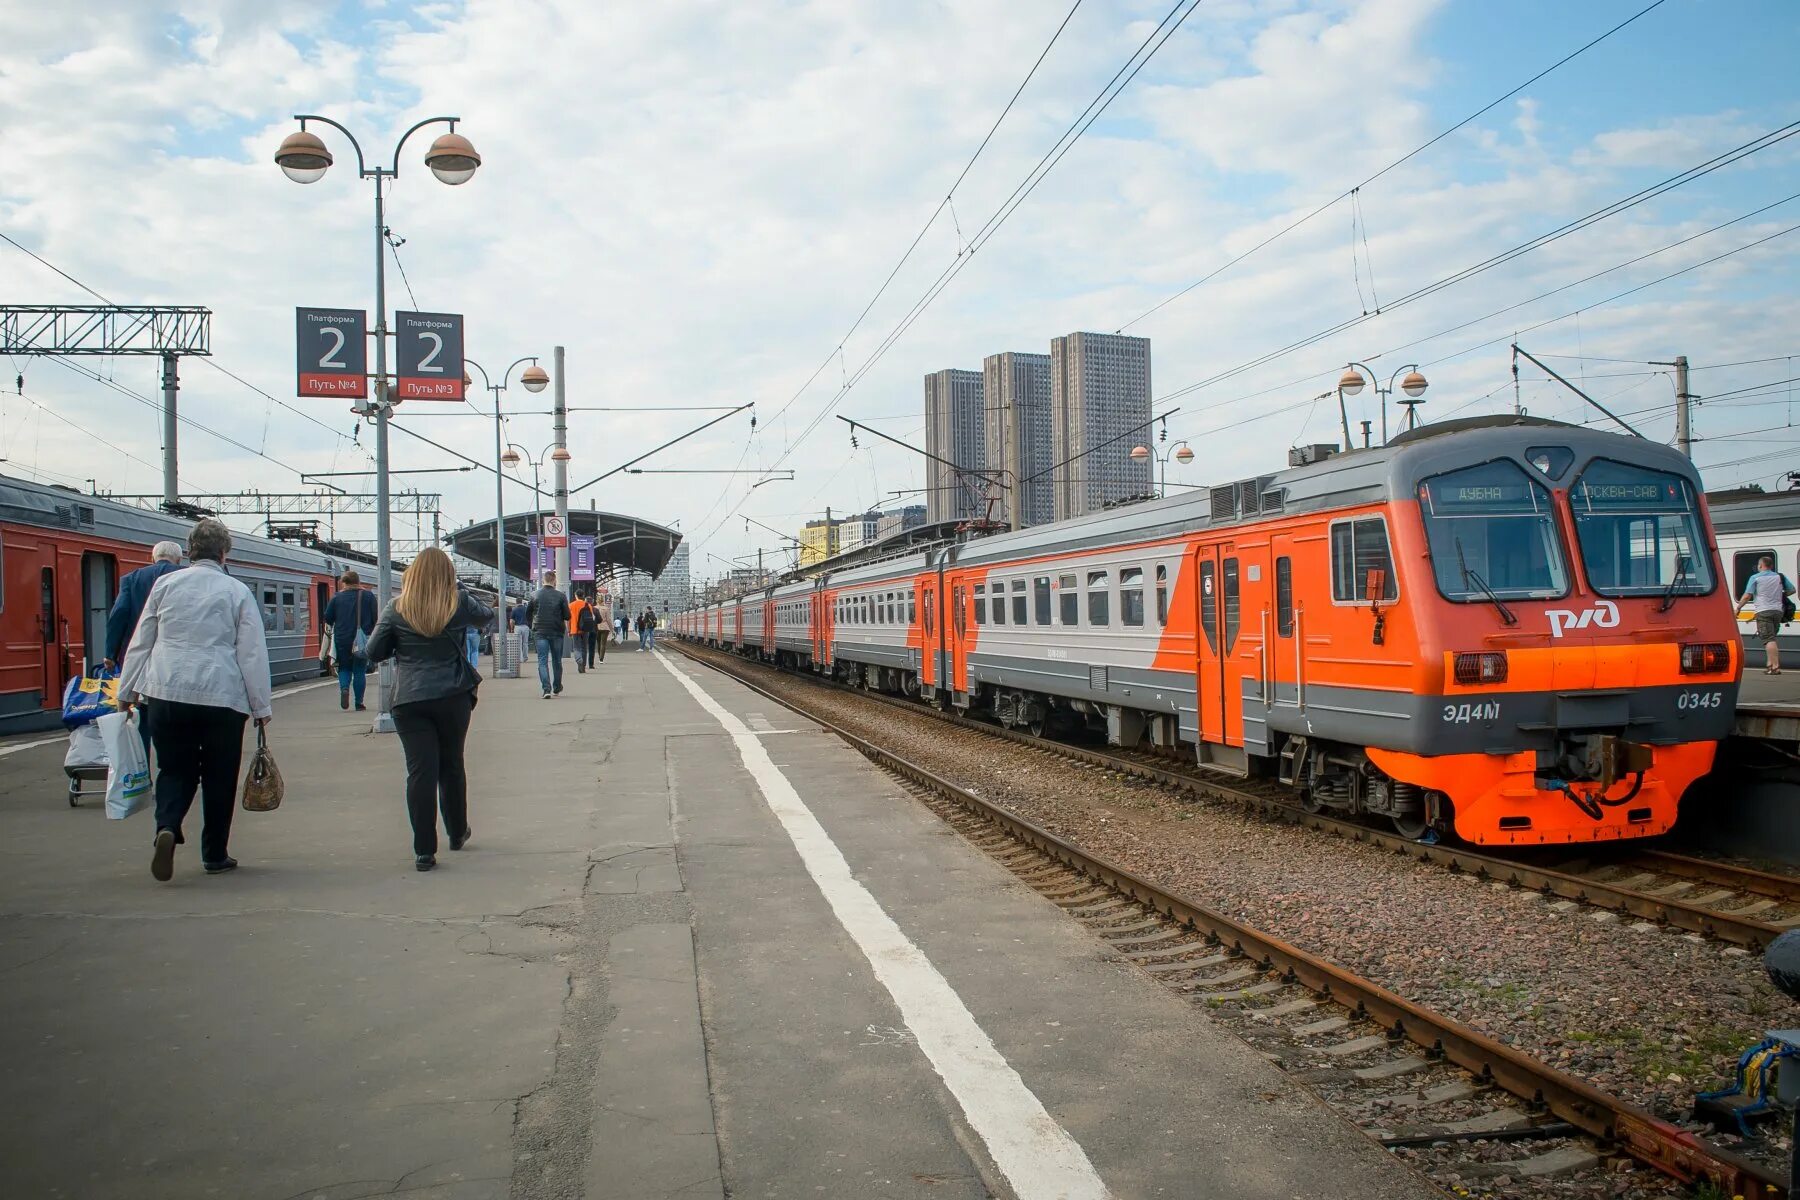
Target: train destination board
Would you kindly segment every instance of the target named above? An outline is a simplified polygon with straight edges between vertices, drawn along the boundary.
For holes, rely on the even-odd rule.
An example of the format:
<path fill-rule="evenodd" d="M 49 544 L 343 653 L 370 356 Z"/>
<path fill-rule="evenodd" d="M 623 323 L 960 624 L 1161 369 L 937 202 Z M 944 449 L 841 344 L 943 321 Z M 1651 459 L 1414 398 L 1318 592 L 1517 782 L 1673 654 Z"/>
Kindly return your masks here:
<path fill-rule="evenodd" d="M 296 311 L 297 394 L 301 396 L 328 396 L 362 399 L 368 395 L 366 331 L 366 314 L 360 310 L 300 307 Z"/>

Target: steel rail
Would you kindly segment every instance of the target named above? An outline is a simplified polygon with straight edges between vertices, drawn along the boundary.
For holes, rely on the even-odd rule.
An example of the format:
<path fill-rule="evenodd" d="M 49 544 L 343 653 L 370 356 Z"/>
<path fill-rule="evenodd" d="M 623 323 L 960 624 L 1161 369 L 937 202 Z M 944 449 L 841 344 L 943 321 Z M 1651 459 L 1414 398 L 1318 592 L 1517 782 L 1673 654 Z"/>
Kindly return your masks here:
<path fill-rule="evenodd" d="M 1210 940 L 1383 1026 L 1391 1041 L 1408 1041 L 1596 1137 L 1613 1143 L 1634 1157 L 1684 1183 L 1708 1181 L 1732 1194 L 1787 1197 L 1788 1181 L 1768 1168 L 1747 1160 L 1445 1016 L 1430 1011 L 1346 969 L 1149 882 L 1109 860 L 1090 853 L 965 788 L 799 706 L 718 663 L 676 643 L 683 654 L 834 733 L 872 761 L 944 796 L 1055 860 L 1206 936 Z"/>

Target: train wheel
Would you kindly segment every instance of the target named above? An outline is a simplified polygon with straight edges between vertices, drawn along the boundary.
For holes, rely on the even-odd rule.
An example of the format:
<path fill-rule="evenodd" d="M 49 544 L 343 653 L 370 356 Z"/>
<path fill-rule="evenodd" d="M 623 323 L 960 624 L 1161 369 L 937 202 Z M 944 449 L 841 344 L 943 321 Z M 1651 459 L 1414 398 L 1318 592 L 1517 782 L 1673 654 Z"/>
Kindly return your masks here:
<path fill-rule="evenodd" d="M 1048 714 L 1040 713 L 1027 723 L 1026 729 L 1032 737 L 1041 739 L 1045 736 L 1048 725 Z"/>
<path fill-rule="evenodd" d="M 1429 828 L 1425 815 L 1420 812 L 1391 816 L 1390 818 L 1397 832 L 1402 836 L 1410 840 L 1417 841 L 1424 839 Z"/>
<path fill-rule="evenodd" d="M 1315 795 L 1312 788 L 1304 788 L 1300 794 L 1300 806 L 1305 813 L 1316 814 L 1323 812 L 1326 806 Z"/>

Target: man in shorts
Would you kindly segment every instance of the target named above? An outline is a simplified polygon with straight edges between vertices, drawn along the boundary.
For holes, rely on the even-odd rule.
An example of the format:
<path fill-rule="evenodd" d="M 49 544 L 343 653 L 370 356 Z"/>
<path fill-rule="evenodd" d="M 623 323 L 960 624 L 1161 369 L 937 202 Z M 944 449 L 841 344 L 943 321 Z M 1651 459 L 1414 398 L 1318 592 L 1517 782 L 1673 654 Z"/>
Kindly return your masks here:
<path fill-rule="evenodd" d="M 1766 659 L 1765 674 L 1777 675 L 1781 674 L 1777 636 L 1786 616 L 1786 599 L 1796 593 L 1795 585 L 1775 569 L 1774 559 L 1765 555 L 1758 560 L 1758 571 L 1749 578 L 1738 608 L 1753 607 L 1757 636 L 1764 642 Z"/>

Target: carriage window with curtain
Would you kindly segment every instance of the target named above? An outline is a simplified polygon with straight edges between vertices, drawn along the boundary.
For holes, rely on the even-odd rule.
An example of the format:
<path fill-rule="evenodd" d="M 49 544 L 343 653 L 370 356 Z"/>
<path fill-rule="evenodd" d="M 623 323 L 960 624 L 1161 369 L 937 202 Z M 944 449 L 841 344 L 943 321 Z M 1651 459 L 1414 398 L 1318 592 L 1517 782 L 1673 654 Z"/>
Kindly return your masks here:
<path fill-rule="evenodd" d="M 1088 624 L 1097 627 L 1107 627 L 1110 623 L 1110 614 L 1109 575 L 1107 571 L 1089 571 L 1087 578 L 1087 608 Z"/>
<path fill-rule="evenodd" d="M 1080 596 L 1077 575 L 1072 573 L 1059 575 L 1057 587 L 1059 592 L 1060 622 L 1063 626 L 1072 627 L 1079 625 Z"/>

